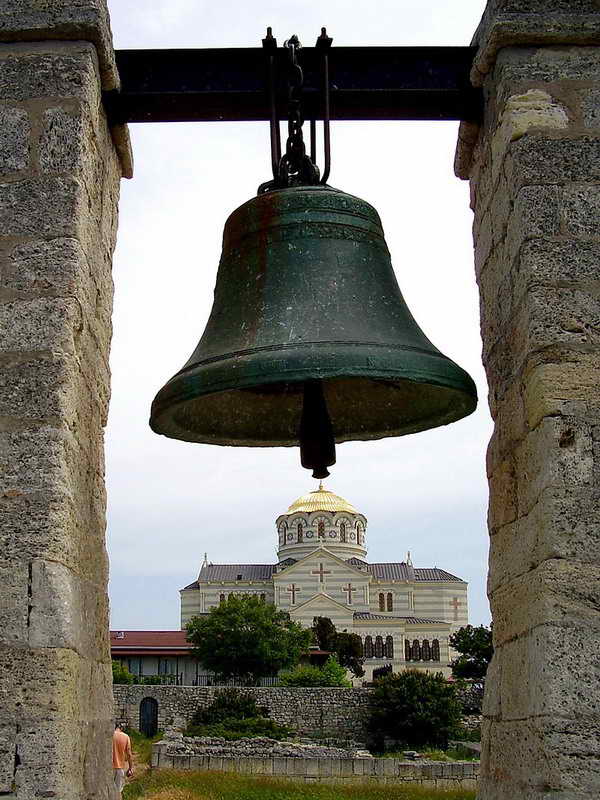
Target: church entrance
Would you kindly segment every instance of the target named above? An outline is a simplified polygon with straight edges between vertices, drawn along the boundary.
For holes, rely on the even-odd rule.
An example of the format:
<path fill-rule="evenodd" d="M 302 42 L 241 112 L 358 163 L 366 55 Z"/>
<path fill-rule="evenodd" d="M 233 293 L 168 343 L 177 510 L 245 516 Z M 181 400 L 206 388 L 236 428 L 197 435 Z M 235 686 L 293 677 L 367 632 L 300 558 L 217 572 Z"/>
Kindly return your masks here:
<path fill-rule="evenodd" d="M 147 737 L 152 737 L 157 734 L 158 726 L 158 703 L 156 699 L 151 697 L 145 697 L 140 704 L 140 723 L 139 728 L 141 733 Z"/>

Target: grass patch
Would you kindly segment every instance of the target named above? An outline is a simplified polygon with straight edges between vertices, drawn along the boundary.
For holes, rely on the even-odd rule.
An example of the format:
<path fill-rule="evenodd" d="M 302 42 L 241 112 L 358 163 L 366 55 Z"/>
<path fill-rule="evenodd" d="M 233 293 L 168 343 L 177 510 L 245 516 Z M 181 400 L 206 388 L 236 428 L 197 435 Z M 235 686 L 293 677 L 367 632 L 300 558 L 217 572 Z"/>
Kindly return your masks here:
<path fill-rule="evenodd" d="M 414 786 L 410 787 L 378 784 L 374 783 L 364 784 L 342 785 L 309 783 L 261 778 L 224 773 L 168 770 L 152 770 L 126 786 L 123 800 L 381 800 L 383 795 L 388 800 L 475 800 L 475 791 L 453 790 L 443 791 Z"/>
<path fill-rule="evenodd" d="M 152 748 L 153 743 L 163 738 L 163 732 L 159 731 L 154 737 L 148 738 L 138 731 L 134 729 L 126 729 L 125 732 L 130 736 L 133 753 L 138 764 L 150 764 Z"/>

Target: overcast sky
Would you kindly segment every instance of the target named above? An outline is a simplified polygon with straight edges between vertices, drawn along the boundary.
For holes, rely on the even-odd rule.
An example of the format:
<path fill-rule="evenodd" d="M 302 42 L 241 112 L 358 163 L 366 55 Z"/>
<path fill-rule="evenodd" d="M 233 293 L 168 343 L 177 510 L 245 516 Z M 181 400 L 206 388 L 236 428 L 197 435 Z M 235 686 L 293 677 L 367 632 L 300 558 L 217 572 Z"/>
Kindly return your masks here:
<path fill-rule="evenodd" d="M 154 394 L 186 361 L 202 333 L 210 310 L 224 223 L 231 211 L 254 195 L 259 184 L 271 177 L 267 123 L 132 124 L 135 179 L 122 182 L 118 243 L 114 262 L 115 296 L 112 402 L 107 432 L 108 538 L 111 566 L 111 627 L 122 629 L 175 629 L 179 627 L 179 588 L 196 579 L 205 550 L 211 562 L 275 563 L 275 519 L 296 497 L 317 487 L 309 472 L 300 467 L 298 449 L 227 448 L 183 443 L 152 434 L 147 423 Z M 399 561 L 410 549 L 415 566 L 438 566 L 469 580 L 471 623 L 489 623 L 489 609 L 485 593 L 487 555 L 485 451 L 492 427 L 487 405 L 487 389 L 480 357 L 478 298 L 474 277 L 468 185 L 454 177 L 452 168 L 458 123 L 333 123 L 331 185 L 370 201 L 380 213 L 399 283 L 409 308 L 429 338 L 470 373 L 477 383 L 480 400 L 476 414 L 443 429 L 371 443 L 347 443 L 337 447 L 337 462 L 325 486 L 351 501 L 368 519 L 369 561 Z M 310 47 L 324 24 L 337 45 L 468 45 L 485 5 L 484 0 L 325 0 L 315 3 L 297 0 L 220 0 L 109 0 L 115 48 L 185 48 L 258 46 L 268 24 L 281 43 L 294 32 Z"/>

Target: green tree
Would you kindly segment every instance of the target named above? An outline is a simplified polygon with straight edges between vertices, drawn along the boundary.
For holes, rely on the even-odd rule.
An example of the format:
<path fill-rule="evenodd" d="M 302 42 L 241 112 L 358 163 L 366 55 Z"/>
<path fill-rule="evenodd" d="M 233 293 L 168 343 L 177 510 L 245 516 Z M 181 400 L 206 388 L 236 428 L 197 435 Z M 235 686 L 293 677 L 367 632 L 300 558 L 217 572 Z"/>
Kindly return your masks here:
<path fill-rule="evenodd" d="M 344 667 L 340 665 L 336 657 L 332 655 L 327 660 L 325 664 L 321 667 L 310 665 L 297 666 L 294 670 L 283 673 L 280 677 L 280 683 L 284 686 L 309 687 L 351 687 L 351 683 L 346 677 L 346 671 Z"/>
<path fill-rule="evenodd" d="M 453 676 L 457 678 L 484 678 L 493 654 L 492 633 L 491 629 L 484 626 L 475 627 L 468 625 L 461 628 L 449 637 L 449 643 L 460 655 L 451 663 Z"/>
<path fill-rule="evenodd" d="M 361 637 L 357 634 L 344 631 L 338 633 L 330 618 L 325 617 L 314 617 L 312 631 L 316 642 L 321 649 L 335 653 L 338 661 L 342 666 L 350 670 L 355 677 L 362 677 L 365 673 L 362 667 L 364 661 Z"/>
<path fill-rule="evenodd" d="M 114 660 L 112 662 L 112 672 L 113 684 L 131 684 L 134 682 L 135 676 L 129 672 L 129 670 L 120 661 Z"/>
<path fill-rule="evenodd" d="M 453 685 L 447 682 L 441 673 L 433 674 L 416 670 L 407 670 L 400 673 L 392 673 L 376 681 L 373 696 L 371 717 L 369 721 L 369 730 L 375 742 L 381 747 L 385 736 L 398 740 L 407 746 L 421 747 L 426 745 L 447 748 L 449 737 L 454 734 L 461 720 L 461 709 Z"/>
<path fill-rule="evenodd" d="M 321 650 L 335 652 L 336 646 L 337 632 L 335 627 L 330 618 L 318 616 L 313 618 L 312 632 L 316 643 Z"/>
<path fill-rule="evenodd" d="M 276 674 L 279 670 L 294 666 L 303 652 L 308 649 L 311 641 L 311 632 L 289 618 L 289 614 L 277 610 L 274 605 L 262 601 L 254 595 L 231 595 L 218 606 L 211 608 L 206 616 L 192 618 L 187 626 L 187 639 L 193 646 L 191 654 L 207 668 L 225 679 L 235 678 L 246 684 L 257 683 L 261 677 Z"/>

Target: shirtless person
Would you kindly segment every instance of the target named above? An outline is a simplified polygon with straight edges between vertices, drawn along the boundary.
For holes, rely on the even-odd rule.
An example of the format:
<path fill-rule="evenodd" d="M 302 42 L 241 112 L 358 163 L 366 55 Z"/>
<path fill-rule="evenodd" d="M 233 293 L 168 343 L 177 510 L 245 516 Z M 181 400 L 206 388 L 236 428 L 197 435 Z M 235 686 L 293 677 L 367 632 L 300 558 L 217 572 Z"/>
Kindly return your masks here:
<path fill-rule="evenodd" d="M 125 782 L 125 776 L 129 777 L 133 775 L 132 754 L 130 737 L 122 731 L 120 725 L 116 723 L 112 743 L 112 760 L 113 766 L 114 784 L 120 798 Z M 125 766 L 127 763 L 128 766 L 127 771 Z"/>

